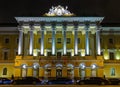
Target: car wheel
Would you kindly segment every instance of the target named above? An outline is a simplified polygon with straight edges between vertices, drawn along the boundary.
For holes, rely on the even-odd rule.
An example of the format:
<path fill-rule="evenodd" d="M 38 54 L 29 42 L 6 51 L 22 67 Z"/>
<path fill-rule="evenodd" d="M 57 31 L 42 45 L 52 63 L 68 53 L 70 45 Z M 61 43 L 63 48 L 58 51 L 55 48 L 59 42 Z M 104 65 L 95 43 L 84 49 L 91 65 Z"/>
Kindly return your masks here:
<path fill-rule="evenodd" d="M 101 85 L 105 85 L 105 82 L 101 82 Z"/>
<path fill-rule="evenodd" d="M 49 85 L 53 84 L 51 83 L 53 82 L 48 82 Z"/>
<path fill-rule="evenodd" d="M 80 85 L 84 85 L 85 83 L 84 82 L 80 82 Z"/>
<path fill-rule="evenodd" d="M 33 81 L 33 85 L 37 84 L 35 83 L 37 82 Z"/>
<path fill-rule="evenodd" d="M 117 84 L 120 85 L 120 82 Z"/>
<path fill-rule="evenodd" d="M 14 80 L 13 85 L 16 85 L 16 82 Z"/>

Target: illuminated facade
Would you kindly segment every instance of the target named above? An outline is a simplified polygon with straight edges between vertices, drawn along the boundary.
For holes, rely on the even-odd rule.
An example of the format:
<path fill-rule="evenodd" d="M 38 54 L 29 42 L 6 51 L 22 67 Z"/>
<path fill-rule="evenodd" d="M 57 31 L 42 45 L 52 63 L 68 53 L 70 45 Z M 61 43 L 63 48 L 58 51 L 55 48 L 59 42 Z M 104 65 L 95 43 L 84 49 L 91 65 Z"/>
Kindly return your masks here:
<path fill-rule="evenodd" d="M 9 30 L 10 34 L 6 33 L 1 34 L 0 37 L 1 41 L 5 41 L 7 40 L 2 38 L 6 37 L 11 38 L 13 42 L 10 42 L 11 44 L 7 46 L 7 43 L 4 47 L 1 42 L 1 54 L 0 53 L 3 62 L 1 64 L 0 68 L 2 72 L 6 70 L 10 74 L 4 75 L 0 75 L 0 76 L 9 77 L 13 74 L 16 77 L 23 77 L 28 76 L 43 77 L 47 79 L 51 77 L 64 77 L 77 78 L 81 77 L 81 78 L 93 76 L 94 77 L 105 77 L 103 76 L 110 77 L 120 77 L 119 71 L 120 71 L 119 67 L 120 67 L 119 61 L 120 57 L 120 49 L 119 51 L 120 45 L 119 36 L 120 36 L 119 32 L 119 27 L 102 27 L 100 23 L 102 22 L 103 18 L 104 17 L 75 17 L 74 14 L 67 10 L 67 7 L 65 8 L 61 6 L 56 6 L 58 7 L 53 7 L 48 11 L 50 12 L 46 13 L 44 17 L 15 17 L 19 25 L 14 29 L 12 27 L 11 31 L 13 29 L 14 33 L 12 33 Z M 10 59 L 4 60 L 6 54 L 7 54 L 9 58 L 10 54 L 12 57 L 11 62 L 10 64 Z M 17 41 L 15 45 L 14 43 L 15 39 Z M 113 32 L 110 32 L 112 28 Z M 11 52 L 11 54 L 8 53 Z M 16 28 L 18 29 L 17 31 Z M 8 35 L 7 37 L 6 34 Z M 8 50 L 7 52 L 5 51 Z M 9 70 L 6 69 L 11 69 Z"/>

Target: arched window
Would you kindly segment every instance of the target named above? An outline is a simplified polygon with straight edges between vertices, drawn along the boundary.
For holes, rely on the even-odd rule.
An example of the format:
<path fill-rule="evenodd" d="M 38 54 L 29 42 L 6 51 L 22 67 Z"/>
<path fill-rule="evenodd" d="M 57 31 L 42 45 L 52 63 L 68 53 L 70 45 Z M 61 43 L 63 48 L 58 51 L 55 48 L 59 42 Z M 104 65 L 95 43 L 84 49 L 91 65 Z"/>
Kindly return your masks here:
<path fill-rule="evenodd" d="M 115 68 L 111 68 L 111 76 L 115 76 Z"/>
<path fill-rule="evenodd" d="M 4 68 L 3 71 L 3 75 L 7 75 L 7 68 Z"/>

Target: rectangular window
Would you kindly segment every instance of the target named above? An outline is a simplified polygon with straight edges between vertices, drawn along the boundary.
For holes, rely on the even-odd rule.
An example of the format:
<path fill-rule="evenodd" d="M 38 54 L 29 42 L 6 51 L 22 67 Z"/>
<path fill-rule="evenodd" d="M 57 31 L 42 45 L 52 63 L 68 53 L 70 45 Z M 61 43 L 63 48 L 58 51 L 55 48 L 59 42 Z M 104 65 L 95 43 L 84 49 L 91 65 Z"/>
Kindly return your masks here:
<path fill-rule="evenodd" d="M 61 38 L 57 38 L 57 43 L 60 44 L 61 44 Z"/>
<path fill-rule="evenodd" d="M 39 38 L 38 41 L 39 45 L 41 42 L 41 38 Z"/>
<path fill-rule="evenodd" d="M 8 52 L 4 52 L 4 60 L 8 60 Z"/>
<path fill-rule="evenodd" d="M 55 33 L 62 34 L 62 31 L 55 31 L 57 32 Z"/>
<path fill-rule="evenodd" d="M 17 37 L 16 43 L 18 44 L 19 40 Z"/>
<path fill-rule="evenodd" d="M 70 44 L 71 42 L 71 38 L 67 38 L 67 44 Z"/>
<path fill-rule="evenodd" d="M 6 38 L 5 41 L 6 44 L 9 43 L 9 38 Z"/>
<path fill-rule="evenodd" d="M 48 51 L 47 56 L 51 56 L 52 54 L 53 53 L 49 52 Z"/>
<path fill-rule="evenodd" d="M 113 44 L 113 39 L 111 37 L 109 40 L 109 44 Z"/>
<path fill-rule="evenodd" d="M 114 60 L 114 53 L 112 52 L 109 53 L 110 59 L 110 60 Z"/>
<path fill-rule="evenodd" d="M 18 52 L 15 52 L 15 55 L 18 55 Z"/>
<path fill-rule="evenodd" d="M 47 31 L 47 34 L 52 34 L 52 31 Z"/>
<path fill-rule="evenodd" d="M 80 38 L 78 38 L 78 44 L 80 44 Z"/>
<path fill-rule="evenodd" d="M 52 43 L 52 38 L 48 38 L 48 43 Z"/>
<path fill-rule="evenodd" d="M 67 56 L 71 56 L 71 52 L 67 52 Z"/>
<path fill-rule="evenodd" d="M 100 38 L 100 43 L 102 43 L 102 38 Z"/>
<path fill-rule="evenodd" d="M 67 34 L 72 34 L 72 31 L 67 31 Z"/>

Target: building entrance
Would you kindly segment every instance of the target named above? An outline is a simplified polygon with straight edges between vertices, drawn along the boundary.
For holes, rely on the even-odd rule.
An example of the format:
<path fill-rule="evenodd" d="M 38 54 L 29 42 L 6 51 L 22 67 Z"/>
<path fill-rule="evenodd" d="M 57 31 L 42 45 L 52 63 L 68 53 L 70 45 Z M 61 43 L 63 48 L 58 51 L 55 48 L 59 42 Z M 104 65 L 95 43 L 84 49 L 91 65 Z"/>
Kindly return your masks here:
<path fill-rule="evenodd" d="M 56 77 L 62 77 L 62 70 L 61 69 L 57 69 L 56 72 Z"/>

